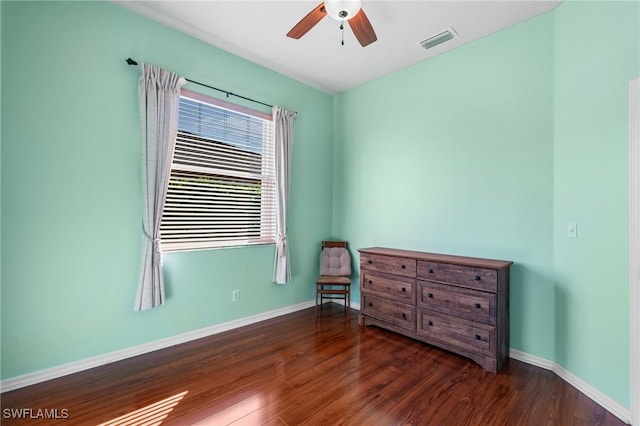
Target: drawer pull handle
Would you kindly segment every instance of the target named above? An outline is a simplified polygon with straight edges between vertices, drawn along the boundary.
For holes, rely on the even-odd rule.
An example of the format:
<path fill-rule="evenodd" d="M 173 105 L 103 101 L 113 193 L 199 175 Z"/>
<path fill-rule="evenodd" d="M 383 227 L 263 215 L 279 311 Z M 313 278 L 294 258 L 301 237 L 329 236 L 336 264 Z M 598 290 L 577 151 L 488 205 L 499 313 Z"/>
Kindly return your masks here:
<path fill-rule="evenodd" d="M 372 260 L 368 260 L 367 264 L 368 262 L 368 264 L 372 264 Z"/>
<path fill-rule="evenodd" d="M 404 286 L 401 290 L 402 292 L 406 292 L 406 288 Z"/>
<path fill-rule="evenodd" d="M 481 308 L 481 304 L 479 303 L 475 303 L 475 308 L 476 308 L 480 309 Z"/>
<path fill-rule="evenodd" d="M 368 305 L 370 307 L 374 306 L 373 305 L 372 302 L 369 302 Z"/>
<path fill-rule="evenodd" d="M 407 318 L 407 314 L 406 313 L 402 313 L 402 318 L 406 320 Z"/>
<path fill-rule="evenodd" d="M 428 298 L 433 298 L 433 294 L 432 293 L 428 293 Z"/>
<path fill-rule="evenodd" d="M 482 278 L 478 275 L 477 275 L 474 277 L 475 281 L 480 281 L 481 279 Z"/>
<path fill-rule="evenodd" d="M 433 322 L 432 321 L 428 321 L 428 326 L 433 326 Z"/>
<path fill-rule="evenodd" d="M 368 284 L 372 285 L 373 284 L 372 280 L 368 280 Z"/>
<path fill-rule="evenodd" d="M 433 269 L 429 269 L 428 272 L 429 274 L 433 274 L 434 272 L 434 270 Z"/>
<path fill-rule="evenodd" d="M 481 340 L 481 336 L 476 334 L 475 336 L 475 340 Z"/>
<path fill-rule="evenodd" d="M 406 269 L 406 265 L 402 264 L 401 267 L 401 269 Z"/>

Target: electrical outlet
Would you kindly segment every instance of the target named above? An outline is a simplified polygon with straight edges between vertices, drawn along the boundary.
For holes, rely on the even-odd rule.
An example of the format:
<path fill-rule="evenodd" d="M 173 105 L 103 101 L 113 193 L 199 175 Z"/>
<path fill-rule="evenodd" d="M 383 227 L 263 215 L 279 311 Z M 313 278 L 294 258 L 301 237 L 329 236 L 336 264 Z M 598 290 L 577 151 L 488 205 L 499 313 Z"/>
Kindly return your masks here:
<path fill-rule="evenodd" d="M 577 238 L 577 224 L 573 222 L 569 222 L 571 223 L 568 223 L 568 237 L 571 238 Z"/>
<path fill-rule="evenodd" d="M 232 295 L 232 301 L 234 302 L 238 302 L 240 297 L 240 291 L 238 290 L 233 290 Z"/>

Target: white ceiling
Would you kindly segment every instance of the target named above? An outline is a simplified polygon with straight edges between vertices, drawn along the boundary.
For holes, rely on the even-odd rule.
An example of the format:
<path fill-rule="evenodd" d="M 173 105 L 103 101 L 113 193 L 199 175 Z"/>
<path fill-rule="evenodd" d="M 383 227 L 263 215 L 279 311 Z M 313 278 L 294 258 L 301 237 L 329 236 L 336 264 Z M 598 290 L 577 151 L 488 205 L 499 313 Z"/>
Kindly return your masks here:
<path fill-rule="evenodd" d="M 425 60 L 441 53 L 551 10 L 558 6 L 561 1 L 529 0 L 490 1 L 476 0 L 424 0 L 420 1 L 364 0 L 363 7 L 377 34 L 378 41 L 364 48 L 358 43 L 349 27 L 345 25 L 345 46 L 340 45 L 341 36 L 338 22 L 327 16 L 298 41 L 287 37 L 286 33 L 303 17 L 321 1 L 316 0 L 281 1 L 267 0 L 248 1 L 240 0 L 188 1 L 130 1 L 114 0 L 121 6 L 174 28 L 241 57 L 331 94 L 340 93 L 387 74 Z M 453 28 L 459 37 L 428 50 L 421 48 L 418 43 L 449 28 Z"/>

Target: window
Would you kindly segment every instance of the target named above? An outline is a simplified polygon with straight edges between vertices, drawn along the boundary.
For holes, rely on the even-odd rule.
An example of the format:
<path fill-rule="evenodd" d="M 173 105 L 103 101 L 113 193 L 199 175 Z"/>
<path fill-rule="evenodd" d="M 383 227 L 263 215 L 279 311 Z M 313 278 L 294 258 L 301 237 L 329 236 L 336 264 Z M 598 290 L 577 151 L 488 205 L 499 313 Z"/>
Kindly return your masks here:
<path fill-rule="evenodd" d="M 163 251 L 168 251 L 261 244 L 273 244 L 275 240 L 275 184 L 273 123 L 270 115 L 183 90 L 180 99 L 177 137 L 166 201 L 164 207 L 160 231 Z"/>

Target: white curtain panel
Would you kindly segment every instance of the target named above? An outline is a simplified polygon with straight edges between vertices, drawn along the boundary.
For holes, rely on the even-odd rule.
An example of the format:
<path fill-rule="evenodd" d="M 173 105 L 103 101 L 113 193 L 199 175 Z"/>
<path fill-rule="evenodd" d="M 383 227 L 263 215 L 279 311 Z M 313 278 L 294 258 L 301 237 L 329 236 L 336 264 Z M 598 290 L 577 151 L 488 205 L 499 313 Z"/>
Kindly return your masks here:
<path fill-rule="evenodd" d="M 287 236 L 287 211 L 290 183 L 290 171 L 291 153 L 293 141 L 293 124 L 296 112 L 288 111 L 278 106 L 274 106 L 272 111 L 275 130 L 275 162 L 276 184 L 276 246 L 274 263 L 273 282 L 280 284 L 287 284 L 291 277 L 289 251 Z"/>
<path fill-rule="evenodd" d="M 160 244 L 160 224 L 169 180 L 177 130 L 178 110 L 180 95 L 180 87 L 187 81 L 172 72 L 142 63 L 139 85 L 140 126 L 141 130 L 144 207 L 142 224 L 143 244 L 141 269 L 134 309 L 139 311 L 154 308 L 164 303 L 164 286 L 162 270 L 162 256 Z"/>

